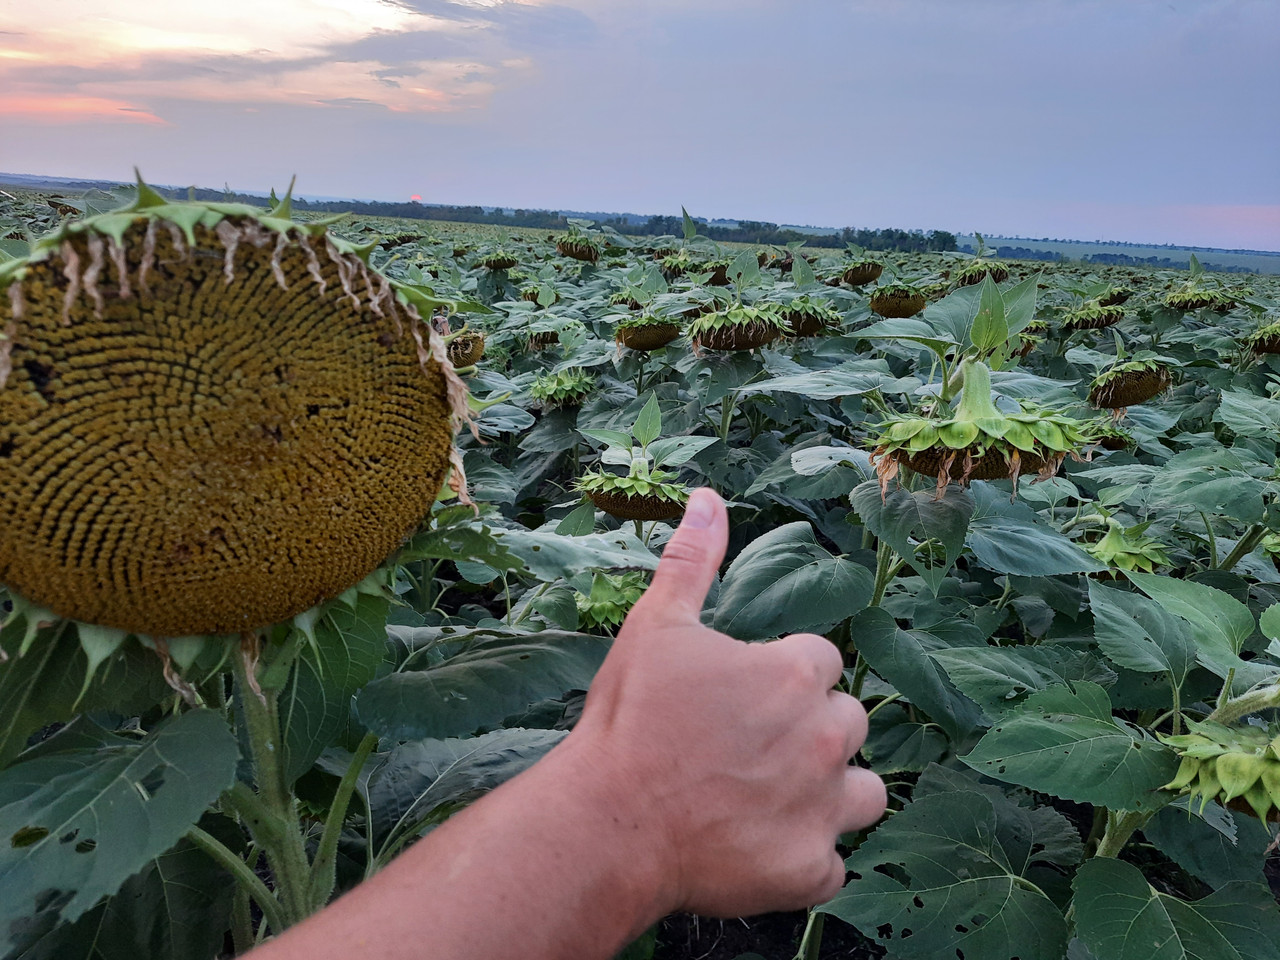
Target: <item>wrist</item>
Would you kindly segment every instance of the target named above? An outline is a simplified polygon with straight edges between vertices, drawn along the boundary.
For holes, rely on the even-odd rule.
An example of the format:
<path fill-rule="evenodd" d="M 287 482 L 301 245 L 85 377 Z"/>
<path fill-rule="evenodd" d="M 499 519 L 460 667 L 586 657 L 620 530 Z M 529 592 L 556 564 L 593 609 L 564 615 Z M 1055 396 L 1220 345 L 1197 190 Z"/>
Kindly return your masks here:
<path fill-rule="evenodd" d="M 614 749 L 586 730 L 576 730 L 528 773 L 544 778 L 556 804 L 570 825 L 574 848 L 584 850 L 583 863 L 599 874 L 594 882 L 613 892 L 612 906 L 628 918 L 628 935 L 632 939 L 678 907 L 677 868 L 671 853 L 669 826 L 652 804 L 646 804 L 644 786 L 618 765 Z"/>

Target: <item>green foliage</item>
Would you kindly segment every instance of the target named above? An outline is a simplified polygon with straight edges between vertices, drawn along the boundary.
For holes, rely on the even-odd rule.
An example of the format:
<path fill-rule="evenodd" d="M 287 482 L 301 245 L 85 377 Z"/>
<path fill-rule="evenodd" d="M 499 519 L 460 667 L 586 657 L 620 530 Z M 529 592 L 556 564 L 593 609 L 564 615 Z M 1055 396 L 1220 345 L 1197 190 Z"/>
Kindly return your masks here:
<path fill-rule="evenodd" d="M 842 273 L 850 259 L 793 243 L 760 265 L 760 250 L 719 247 L 719 229 L 683 216 L 642 254 L 605 225 L 541 223 L 536 234 L 473 224 L 423 234 L 416 223 L 353 218 L 334 226 L 427 315 L 467 311 L 487 346 L 469 381 L 478 436 L 458 440 L 477 508 L 441 501 L 382 570 L 359 588 L 250 638 L 173 638 L 162 644 L 56 618 L 0 591 L 0 930 L 17 956 L 100 959 L 214 955 L 240 911 L 263 936 L 305 915 L 478 796 L 528 766 L 560 740 L 627 610 L 640 598 L 690 486 L 712 485 L 733 505 L 730 550 L 704 621 L 746 641 L 816 630 L 846 654 L 846 687 L 874 710 L 862 759 L 891 780 L 892 817 L 850 842 L 848 887 L 820 910 L 852 923 L 900 958 L 1269 957 L 1280 934 L 1261 870 L 1280 767 L 1270 713 L 1280 704 L 1279 368 L 1266 354 L 1280 347 L 1280 284 L 1260 277 L 1251 291 L 1229 291 L 1200 267 L 1192 285 L 1216 293 L 1216 315 L 1186 313 L 1165 299 L 1187 275 L 1057 262 L 1012 283 L 988 259 L 916 253 L 863 290 L 817 283 Z M 673 509 L 638 529 L 577 498 L 654 498 Z M 617 348 L 616 331 L 672 324 L 690 335 L 650 354 Z M 944 295 L 910 318 L 873 317 L 873 295 Z M 1134 375 L 1159 389 L 1136 406 L 1111 385 Z M 557 240 L 600 247 L 595 263 L 556 250 Z M 751 352 L 721 346 L 740 327 L 760 335 Z M 30 214 L 31 239 L 74 222 Z M 1108 334 L 1077 333 L 1113 317 L 1124 299 L 1123 322 Z"/>
<path fill-rule="evenodd" d="M 141 740 L 113 734 L 83 718 L 36 747 L 0 773 L 0 817 L 7 834 L 0 846 L 0 947 L 9 951 L 58 920 L 75 921 L 102 897 L 114 894 L 125 880 L 177 843 L 201 814 L 234 779 L 238 752 L 234 738 L 216 711 L 194 711 L 162 723 Z"/>

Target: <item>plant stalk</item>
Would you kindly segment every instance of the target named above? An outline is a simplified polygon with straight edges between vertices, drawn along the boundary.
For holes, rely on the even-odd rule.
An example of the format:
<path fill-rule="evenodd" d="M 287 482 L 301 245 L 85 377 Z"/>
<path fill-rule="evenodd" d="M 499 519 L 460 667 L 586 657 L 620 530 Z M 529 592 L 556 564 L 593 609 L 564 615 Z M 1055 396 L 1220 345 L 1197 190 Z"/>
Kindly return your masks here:
<path fill-rule="evenodd" d="M 1152 817 L 1152 813 L 1133 811 L 1121 811 L 1117 813 L 1109 812 L 1106 830 L 1093 856 L 1116 858 L 1134 833 Z"/>
<path fill-rule="evenodd" d="M 1280 684 L 1275 684 L 1255 691 L 1251 691 L 1222 703 L 1209 715 L 1207 720 L 1228 725 L 1247 715 L 1271 708 L 1280 707 Z"/>
<path fill-rule="evenodd" d="M 810 907 L 806 925 L 799 948 L 794 960 L 818 960 L 822 941 L 825 915 Z"/>
<path fill-rule="evenodd" d="M 280 904 L 265 884 L 250 868 L 247 863 L 213 836 L 197 826 L 191 826 L 185 837 L 232 875 L 239 887 L 258 903 L 269 926 L 275 934 L 282 932 L 286 927 Z"/>
<path fill-rule="evenodd" d="M 877 548 L 877 564 L 872 596 L 868 606 L 873 607 L 879 606 L 883 599 L 886 590 L 900 566 L 895 567 L 894 560 L 896 553 L 882 538 Z"/>
<path fill-rule="evenodd" d="M 310 867 L 293 796 L 287 788 L 282 761 L 282 745 L 275 690 L 264 690 L 261 696 L 255 691 L 256 683 L 250 676 L 246 655 L 242 652 L 231 657 L 236 677 L 236 702 L 243 716 L 251 749 L 258 798 L 273 822 L 266 836 L 257 837 L 275 877 L 286 924 L 296 923 L 309 914 Z"/>
<path fill-rule="evenodd" d="M 379 743 L 377 735 L 371 732 L 366 734 L 356 749 L 337 789 L 324 825 L 320 841 L 311 868 L 311 909 L 319 911 L 328 901 L 336 884 L 336 854 L 344 820 L 361 773 L 369 756 Z"/>
<path fill-rule="evenodd" d="M 1222 571 L 1229 571 L 1244 557 L 1253 552 L 1264 537 L 1267 530 L 1264 524 L 1259 523 L 1252 526 L 1238 542 L 1217 568 Z"/>

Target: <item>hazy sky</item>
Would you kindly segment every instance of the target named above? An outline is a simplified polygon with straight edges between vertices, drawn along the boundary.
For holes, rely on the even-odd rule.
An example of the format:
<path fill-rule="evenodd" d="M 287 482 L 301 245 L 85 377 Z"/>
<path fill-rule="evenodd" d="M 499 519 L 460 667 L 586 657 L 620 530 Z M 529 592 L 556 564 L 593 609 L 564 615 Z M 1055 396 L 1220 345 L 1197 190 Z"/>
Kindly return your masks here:
<path fill-rule="evenodd" d="M 135 163 L 151 181 L 263 191 L 296 173 L 302 194 L 590 210 L 693 214 L 787 222 L 1280 249 L 1280 0 L 363 0 L 0 0 L 0 171 L 128 180 Z"/>

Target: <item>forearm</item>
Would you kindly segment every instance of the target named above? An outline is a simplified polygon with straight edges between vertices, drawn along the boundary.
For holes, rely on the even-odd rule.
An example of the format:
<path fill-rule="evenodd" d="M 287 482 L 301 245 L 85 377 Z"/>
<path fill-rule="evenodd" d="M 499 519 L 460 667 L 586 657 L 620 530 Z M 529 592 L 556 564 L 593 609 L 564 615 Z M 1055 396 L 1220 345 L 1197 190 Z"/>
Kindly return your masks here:
<path fill-rule="evenodd" d="M 254 960 L 321 960 L 376 955 L 381 960 L 464 957 L 481 959 L 608 958 L 671 908 L 654 854 L 653 832 L 662 825 L 641 823 L 621 800 L 617 785 L 602 781 L 590 746 L 572 735 L 533 768 L 453 817 L 379 873 L 323 911 L 253 954 Z"/>

